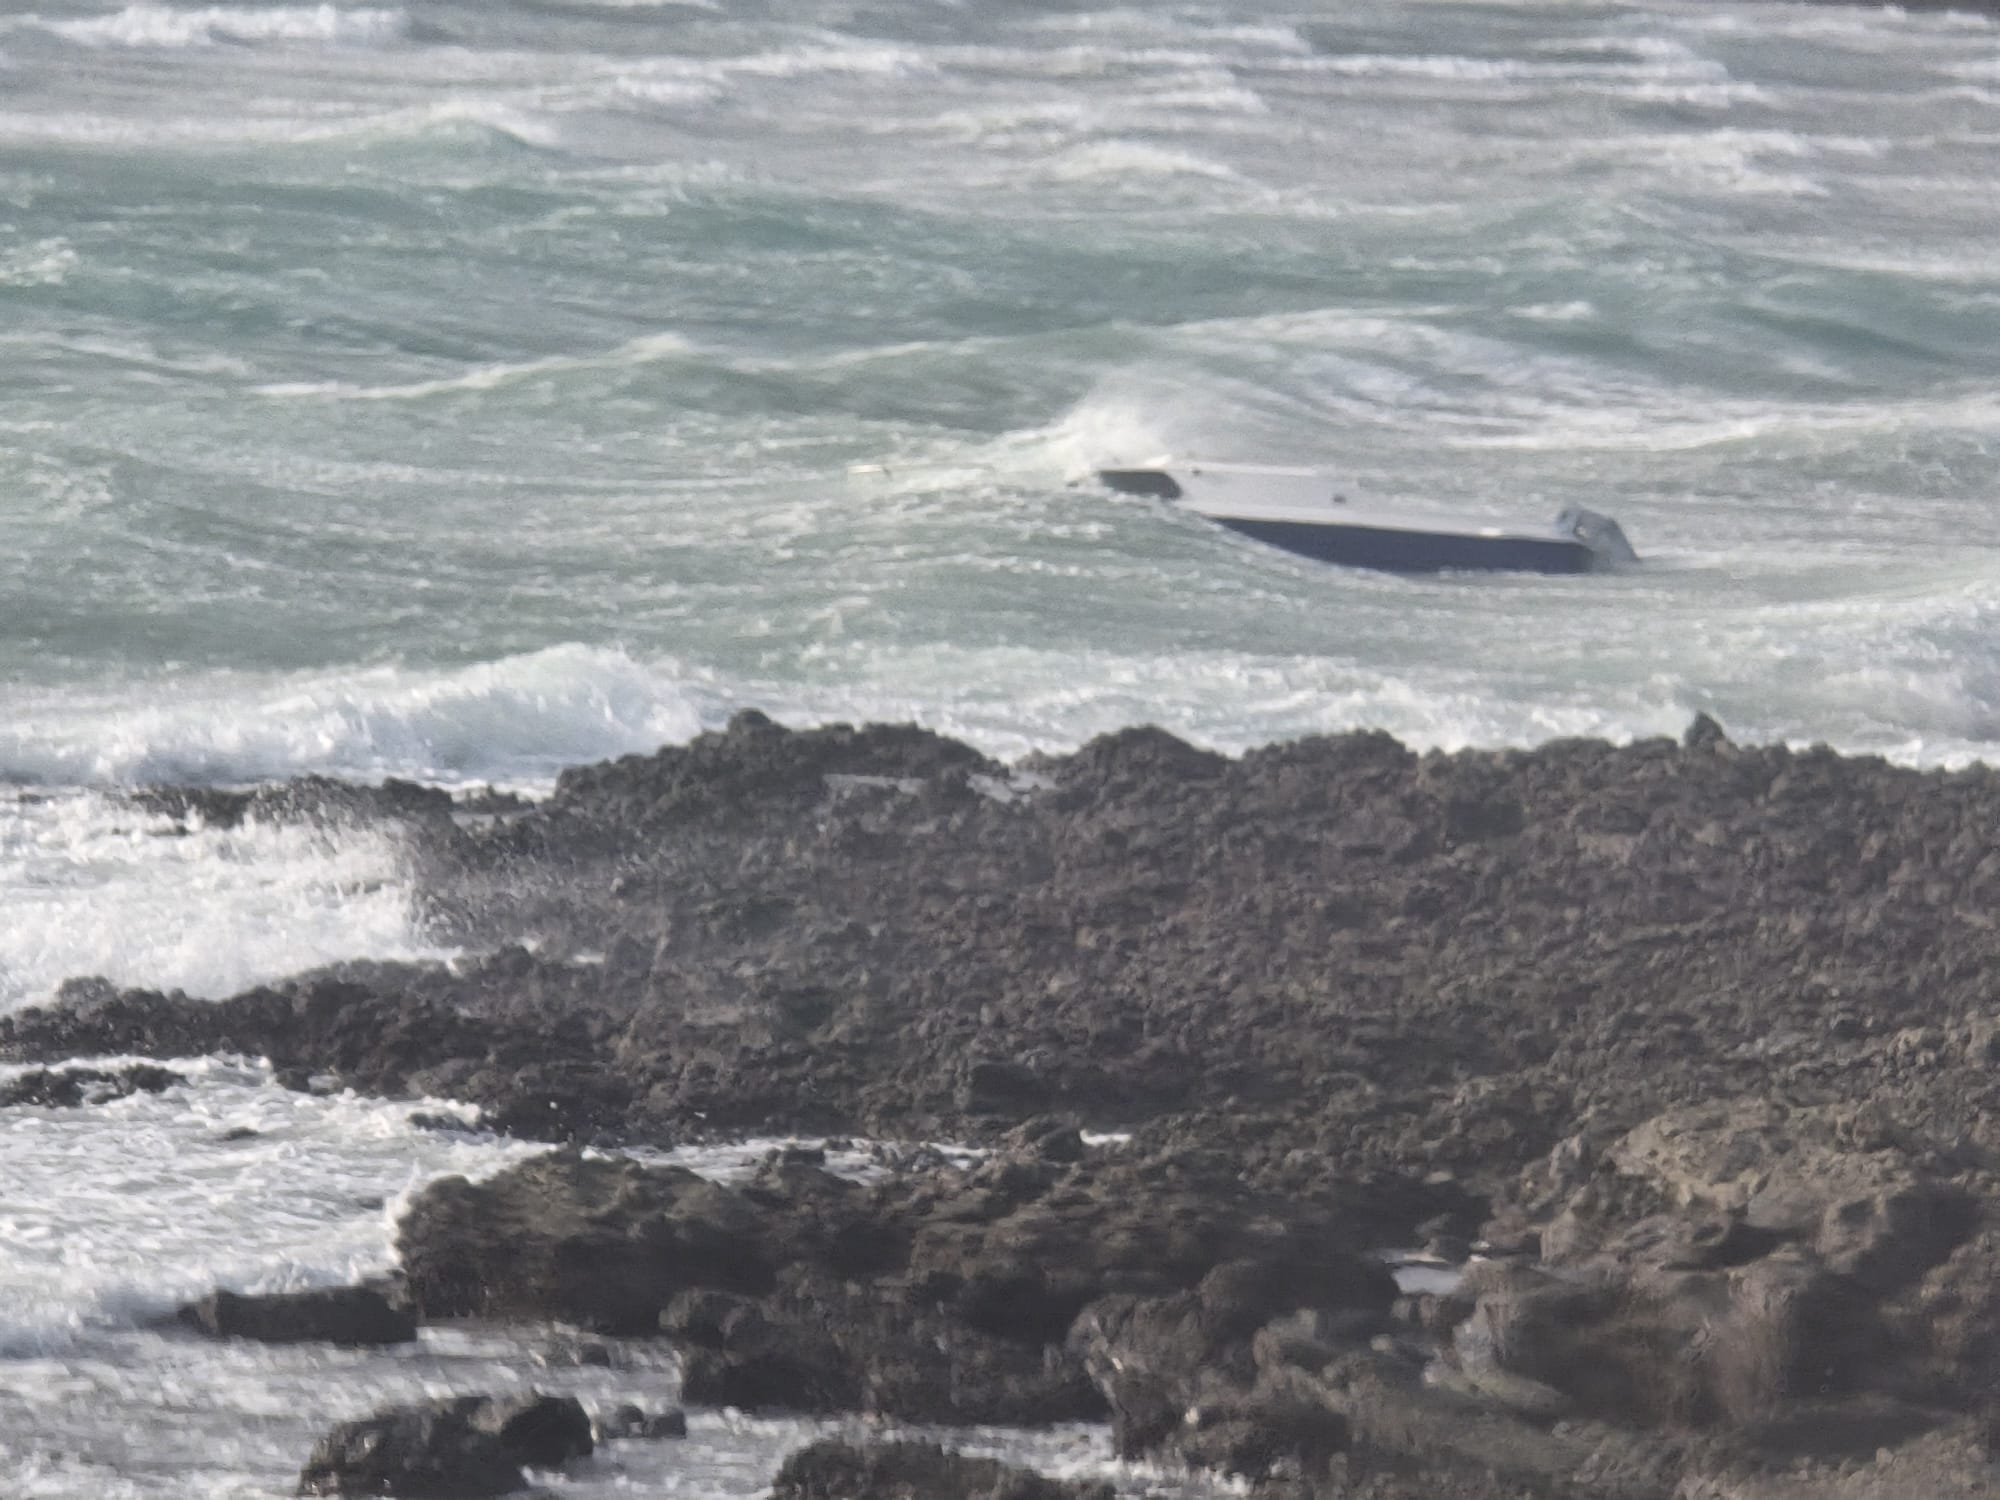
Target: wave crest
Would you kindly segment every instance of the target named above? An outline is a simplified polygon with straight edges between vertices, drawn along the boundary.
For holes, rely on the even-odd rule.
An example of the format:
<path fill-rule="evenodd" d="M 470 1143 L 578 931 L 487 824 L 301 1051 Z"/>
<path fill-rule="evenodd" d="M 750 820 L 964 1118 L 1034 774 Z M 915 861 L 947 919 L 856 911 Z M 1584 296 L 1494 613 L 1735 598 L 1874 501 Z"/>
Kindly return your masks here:
<path fill-rule="evenodd" d="M 117 695 L 95 703 L 68 698 L 24 706 L 0 735 L 0 777 L 40 785 L 248 784 L 317 772 L 366 781 L 392 775 L 452 785 L 492 782 L 529 787 L 547 785 L 563 766 L 637 752 L 689 738 L 721 713 L 704 711 L 700 695 L 669 666 L 652 668 L 614 649 L 567 645 L 452 670 L 387 667 L 264 680 L 219 676 L 162 685 L 149 702 L 137 704 Z"/>
<path fill-rule="evenodd" d="M 382 8 L 344 9 L 333 4 L 253 9 L 219 5 L 186 10 L 140 1 L 108 16 L 66 21 L 37 20 L 42 27 L 79 45 L 160 49 L 309 42 L 349 46 L 380 45 L 400 39 L 408 32 L 408 18 L 402 10 Z"/>

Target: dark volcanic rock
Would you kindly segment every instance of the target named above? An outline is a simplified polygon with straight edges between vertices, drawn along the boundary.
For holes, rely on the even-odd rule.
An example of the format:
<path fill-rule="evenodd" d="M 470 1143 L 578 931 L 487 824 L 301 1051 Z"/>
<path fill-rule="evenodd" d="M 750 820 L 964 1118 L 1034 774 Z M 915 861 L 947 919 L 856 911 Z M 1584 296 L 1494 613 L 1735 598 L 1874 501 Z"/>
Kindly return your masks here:
<path fill-rule="evenodd" d="M 268 1058 L 282 1084 L 303 1089 L 328 1082 L 379 1094 L 442 1093 L 491 1107 L 486 1124 L 532 1138 L 565 1139 L 588 1135 L 624 1117 L 631 1089 L 605 1069 L 585 1037 L 581 1014 L 534 1010 L 498 1018 L 472 1013 L 449 996 L 457 981 L 442 971 L 394 965 L 351 965 L 215 1002 L 145 991 L 118 991 L 100 980 L 69 981 L 53 1008 L 0 1019 L 0 1057 L 17 1050 L 49 1055 L 132 1052 L 164 1057 L 230 1052 Z M 504 952 L 469 972 L 490 974 L 518 968 Z M 31 1046 L 8 1045 L 9 1034 L 34 1036 Z"/>
<path fill-rule="evenodd" d="M 766 1291 L 774 1282 L 769 1217 L 743 1196 L 688 1171 L 558 1152 L 533 1159 L 478 1185 L 454 1176 L 428 1185 L 401 1220 L 398 1243 L 409 1292 L 426 1317 L 555 1318 L 611 1334 L 652 1333 L 665 1303 L 684 1287 L 699 1286 L 741 1291 Z"/>
<path fill-rule="evenodd" d="M 99 1104 L 140 1092 L 155 1093 L 186 1083 L 183 1075 L 153 1064 L 132 1064 L 113 1070 L 82 1066 L 30 1069 L 0 1082 L 0 1108 L 13 1107 L 71 1108 L 89 1104 Z"/>
<path fill-rule="evenodd" d="M 563 772 L 548 813 L 612 831 L 620 843 L 636 830 L 651 830 L 708 816 L 763 818 L 826 797 L 828 777 L 880 778 L 893 782 L 1001 769 L 965 746 L 913 727 L 870 726 L 860 732 L 843 725 L 801 734 L 789 732 L 755 710 L 736 714 L 724 733 L 700 735 L 687 746 Z"/>
<path fill-rule="evenodd" d="M 469 1500 L 505 1494 L 525 1486 L 521 1468 L 494 1434 L 478 1429 L 454 1402 L 427 1407 L 394 1409 L 338 1425 L 316 1444 L 299 1477 L 298 1492 L 303 1495 L 333 1495 L 435 1497 L 439 1500 Z"/>
<path fill-rule="evenodd" d="M 590 1456 L 594 1447 L 592 1426 L 585 1412 L 575 1397 L 557 1397 L 530 1392 L 518 1396 L 485 1398 L 470 1413 L 474 1428 L 494 1435 L 508 1454 L 522 1464 L 537 1468 L 555 1468 L 572 1460 Z"/>
<path fill-rule="evenodd" d="M 1072 1483 L 1053 1480 L 988 1459 L 967 1457 L 930 1444 L 899 1442 L 859 1446 L 828 1439 L 792 1453 L 774 1480 L 770 1500 L 1112 1500 L 1112 1486 L 1099 1482 Z"/>
<path fill-rule="evenodd" d="M 398 1230 L 408 1289 L 427 1316 L 555 1317 L 622 1334 L 664 1330 L 684 1348 L 684 1399 L 700 1404 L 821 1411 L 864 1410 L 914 1421 L 1036 1423 L 1096 1416 L 1104 1402 L 1064 1340 L 1079 1310 L 1103 1297 L 1187 1294 L 1198 1300 L 1205 1333 L 1241 1344 L 1268 1319 L 1303 1307 L 1337 1311 L 1351 1318 L 1350 1338 L 1380 1326 L 1395 1292 L 1386 1269 L 1354 1253 L 1356 1232 L 1335 1211 L 1291 1203 L 1246 1189 L 1226 1161 L 1069 1162 L 1070 1146 L 1042 1131 L 1016 1156 L 1000 1156 L 965 1174 L 950 1167 L 861 1187 L 809 1164 L 775 1159 L 739 1191 L 682 1172 L 557 1151 L 475 1184 L 447 1178 L 416 1196 Z"/>
<path fill-rule="evenodd" d="M 418 1326 L 408 1310 L 393 1303 L 382 1292 L 366 1287 L 337 1287 L 276 1294 L 246 1295 L 220 1290 L 177 1311 L 179 1321 L 211 1337 L 247 1339 L 270 1343 L 327 1342 L 343 1346 L 379 1346 L 415 1340 Z"/>
<path fill-rule="evenodd" d="M 300 1475 L 299 1494 L 432 1497 L 436 1500 L 479 1500 L 525 1487 L 521 1466 L 554 1467 L 593 1451 L 588 1419 L 574 1398 L 530 1394 L 519 1397 L 463 1397 L 383 1410 L 363 1419 L 340 1424 L 318 1443 Z"/>
<path fill-rule="evenodd" d="M 414 803 L 397 818 L 432 933 L 481 957 L 454 967 L 350 964 L 213 1003 L 77 983 L 50 1008 L 0 1018 L 0 1058 L 44 1063 L 88 1053 L 267 1055 L 287 1078 L 476 1101 L 499 1128 L 555 1140 L 669 1139 L 775 1129 L 1009 1144 L 988 1167 L 859 1188 L 773 1171 L 729 1200 L 611 1166 L 497 1191 L 444 1187 L 405 1232 L 427 1305 L 643 1330 L 664 1312 L 710 1389 L 891 1410 L 961 1376 L 998 1404 L 1066 1388 L 1082 1357 L 1068 1327 L 1094 1308 L 1158 1382 L 1104 1382 L 1124 1428 L 1204 1460 L 1348 1474 L 1388 1454 L 1455 1494 L 1476 1461 L 1440 1414 L 1450 1401 L 1529 1493 L 1562 1493 L 1586 1469 L 1646 1496 L 1689 1477 L 1671 1442 L 1718 1442 L 1751 1468 L 1930 1412 L 1940 1425 L 1896 1448 L 1945 1443 L 1993 1392 L 2000 1193 L 1999 774 L 1913 771 L 1824 751 L 1738 745 L 1701 720 L 1686 739 L 1418 755 L 1381 734 L 1342 734 L 1225 758 L 1140 729 L 1010 771 L 921 730 L 841 726 L 795 734 L 752 714 L 685 747 L 571 772 L 544 805 L 475 822 Z M 1481 1232 L 1489 1250 L 1543 1254 L 1562 1274 L 1483 1272 L 1468 1293 L 1415 1310 L 1420 1329 L 1451 1341 L 1436 1392 L 1399 1383 L 1391 1355 L 1334 1383 L 1375 1303 L 1310 1280 L 1299 1245 L 1350 1251 Z M 1131 1130 L 1123 1168 L 1084 1144 L 1074 1125 Z M 1256 1357 L 1277 1345 L 1334 1355 L 1313 1369 Z M 1306 1339 L 1270 1330 L 1315 1309 L 1335 1319 Z M 1600 1453 L 1570 1431 L 1610 1422 L 1620 1436 Z M 1229 1278 L 1282 1291 L 1226 1306 Z"/>
<path fill-rule="evenodd" d="M 1475 1305 L 1454 1336 L 1461 1363 L 1472 1373 L 1489 1366 L 1553 1387 L 1582 1410 L 1625 1423 L 1784 1429 L 1803 1420 L 1804 1404 L 1849 1398 L 1938 1397 L 1938 1371 L 1962 1360 L 1966 1347 L 1940 1312 L 1979 1306 L 1924 1291 L 1955 1279 L 1951 1266 L 1977 1263 L 1979 1213 L 1967 1190 L 1937 1178 L 1935 1160 L 1883 1136 L 1853 1111 L 1745 1101 L 1669 1110 L 1606 1145 L 1593 1175 L 1572 1193 L 1542 1239 L 1560 1274 L 1496 1265 L 1474 1267 L 1466 1282 Z M 1960 1365 L 1951 1384 L 1969 1392 L 1974 1371 Z"/>
<path fill-rule="evenodd" d="M 393 778 L 376 787 L 363 787 L 315 775 L 269 786 L 240 791 L 205 787 L 158 787 L 133 792 L 130 799 L 141 808 L 188 823 L 217 828 L 235 828 L 248 821 L 275 823 L 302 822 L 353 824 L 405 823 L 449 818 L 454 806 L 451 795 L 439 789 Z"/>
<path fill-rule="evenodd" d="M 422 815 L 409 834 L 423 899 L 440 937 L 478 949 L 534 937 L 454 974 L 412 966 L 355 966 L 213 1004 L 77 987 L 55 1008 L 0 1020 L 0 1054 L 32 1060 L 124 1047 L 164 1056 L 229 1046 L 378 1092 L 440 1091 L 486 1104 L 507 1128 L 548 1138 L 782 1126 L 946 1138 L 994 1133 L 1059 1101 L 1094 1124 L 1196 1120 L 1227 1134 L 1256 1119 L 1256 1170 L 1283 1184 L 1448 1172 L 1472 1192 L 1496 1192 L 1589 1118 L 1620 1128 L 1691 1100 L 1764 1094 L 1824 1103 L 1867 1096 L 1938 1138 L 1992 1139 L 2000 1092 L 1988 1063 L 2000 1017 L 1982 984 L 2000 941 L 1978 915 L 2000 898 L 2000 866 L 1984 833 L 2000 818 L 2000 779 L 1985 769 L 1926 774 L 1820 752 L 1735 746 L 1699 725 L 1692 749 L 1663 741 L 1421 756 L 1367 733 L 1274 746 L 1231 761 L 1137 730 L 1040 764 L 1041 790 L 1008 791 L 974 752 L 913 730 L 836 728 L 797 734 L 749 717 L 688 747 L 571 772 L 548 804 L 474 828 Z"/>
<path fill-rule="evenodd" d="M 859 1286 L 845 1280 L 807 1273 L 788 1275 L 777 1294 L 748 1304 L 725 1320 L 719 1340 L 684 1346 L 682 1397 L 693 1404 L 818 1412 L 864 1411 L 905 1421 L 938 1424 L 1040 1425 L 1098 1417 L 1103 1402 L 1079 1365 L 1054 1346 L 987 1334 L 915 1299 L 898 1283 Z"/>

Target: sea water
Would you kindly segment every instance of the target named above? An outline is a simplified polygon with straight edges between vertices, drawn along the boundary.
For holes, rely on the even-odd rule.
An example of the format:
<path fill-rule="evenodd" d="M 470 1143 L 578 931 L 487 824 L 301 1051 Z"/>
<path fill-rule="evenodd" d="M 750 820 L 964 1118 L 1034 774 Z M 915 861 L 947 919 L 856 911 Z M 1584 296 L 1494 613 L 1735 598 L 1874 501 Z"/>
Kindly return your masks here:
<path fill-rule="evenodd" d="M 1674 733 L 1704 710 L 1743 740 L 1823 741 L 1924 766 L 1993 758 L 2000 738 L 2000 195 L 2000 27 L 1982 15 L 1803 5 L 1397 0 L 1326 6 L 919 0 L 405 0 L 405 4 L 39 0 L 0 19 L 0 1010 L 36 1003 L 78 973 L 214 996 L 344 956 L 447 957 L 417 925 L 393 835 L 175 823 L 120 800 L 139 783 L 241 784 L 308 772 L 545 789 L 561 766 L 682 740 L 750 705 L 788 721 L 912 719 L 1008 757 L 1143 721 L 1225 750 L 1364 725 L 1428 748 Z M 246 1059 L 194 1059 L 181 1088 L 74 1112 L 7 1111 L 0 1130 L 0 1492 L 34 1496 L 278 1494 L 323 1421 L 424 1391 L 608 1377 L 465 1334 L 382 1357 L 189 1346 L 149 1321 L 201 1287 L 337 1281 L 386 1263 L 397 1196 L 439 1171 L 496 1171 L 518 1147 L 411 1126 L 410 1106 L 287 1095 Z M 1164 454 L 1319 466 L 1372 496 L 1504 523 L 1583 504 L 1616 516 L 1647 561 L 1615 576 L 1404 579 L 1322 568 L 1079 478 Z M 691 1447 L 592 1479 L 666 1493 L 756 1495 L 795 1431 L 698 1413 Z M 1008 1450 L 1059 1468 L 1101 1433 Z M 656 1394 L 672 1377 L 640 1362 L 616 1378 Z"/>

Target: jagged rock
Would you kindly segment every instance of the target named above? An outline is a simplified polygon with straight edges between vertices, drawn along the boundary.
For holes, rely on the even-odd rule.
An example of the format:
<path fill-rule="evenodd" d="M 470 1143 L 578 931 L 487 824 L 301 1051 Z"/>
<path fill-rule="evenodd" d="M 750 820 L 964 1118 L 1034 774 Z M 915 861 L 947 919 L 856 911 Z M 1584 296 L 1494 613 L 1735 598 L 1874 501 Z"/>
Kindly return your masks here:
<path fill-rule="evenodd" d="M 113 1070 L 82 1066 L 29 1069 L 0 1082 L 0 1107 L 70 1108 L 100 1104 L 141 1092 L 158 1093 L 186 1082 L 184 1075 L 152 1064 L 132 1064 Z"/>
<path fill-rule="evenodd" d="M 1730 744 L 1726 732 L 1714 718 L 1705 712 L 1698 712 L 1683 735 L 1682 744 L 1685 749 L 1706 751 Z"/>
<path fill-rule="evenodd" d="M 417 1337 L 417 1323 L 409 1310 L 370 1287 L 333 1287 L 286 1293 L 249 1295 L 220 1290 L 177 1311 L 179 1321 L 210 1337 L 247 1339 L 270 1343 L 325 1342 L 345 1346 L 380 1346 L 412 1341 Z"/>
<path fill-rule="evenodd" d="M 1892 1302 L 1888 1311 L 1896 1346 L 1917 1352 L 1912 1389 L 1932 1401 L 1963 1401 L 1966 1393 L 2000 1393 L 2000 1227 L 1989 1223 L 1970 1236 L 1913 1287 Z"/>
<path fill-rule="evenodd" d="M 516 1396 L 487 1398 L 470 1413 L 474 1426 L 497 1437 L 509 1455 L 528 1467 L 552 1468 L 591 1454 L 594 1444 L 590 1419 L 577 1399 L 530 1392 Z"/>
<path fill-rule="evenodd" d="M 784 1125 L 948 1137 L 1003 1129 L 1053 1099 L 1098 1125 L 1194 1111 L 1223 1122 L 1256 1112 L 1269 1175 L 1302 1187 L 1307 1144 L 1343 1177 L 1446 1171 L 1489 1193 L 1595 1114 L 1626 1125 L 1696 1097 L 1877 1095 L 1944 1140 L 1991 1132 L 1996 1102 L 1974 1032 L 1992 1008 L 1978 981 L 2000 941 L 1977 917 L 2000 897 L 2000 866 L 1983 833 L 2000 813 L 2000 779 L 1979 768 L 1945 775 L 1769 746 L 1692 756 L 1666 740 L 1417 757 L 1382 735 L 1345 735 L 1265 748 L 1233 761 L 1137 730 L 1042 764 L 1043 787 L 1005 801 L 835 795 L 827 776 L 932 784 L 993 768 L 966 748 L 905 728 L 790 730 L 748 717 L 689 746 L 572 772 L 550 802 L 476 828 L 412 810 L 411 851 L 429 921 L 476 953 L 536 931 L 543 944 L 444 971 L 358 964 L 217 1003 L 71 989 L 57 1007 L 0 1020 L 0 1054 L 46 1058 L 132 1045 L 159 1056 L 229 1047 L 379 1092 L 441 1091 L 486 1105 L 509 1128 L 546 1137 Z"/>
<path fill-rule="evenodd" d="M 376 787 L 363 787 L 317 775 L 244 791 L 207 787 L 162 787 L 141 789 L 129 794 L 134 805 L 186 823 L 225 829 L 240 827 L 245 821 L 362 824 L 448 819 L 455 805 L 449 792 L 392 777 Z"/>
<path fill-rule="evenodd" d="M 426 1407 L 393 1409 L 339 1425 L 319 1441 L 301 1472 L 297 1492 L 303 1495 L 405 1496 L 436 1500 L 477 1500 L 518 1490 L 526 1483 L 520 1467 L 494 1434 L 476 1428 L 457 1402 Z"/>
<path fill-rule="evenodd" d="M 1575 1192 L 1542 1237 L 1546 1255 L 1566 1268 L 1561 1278 L 1526 1269 L 1480 1268 L 1468 1279 L 1477 1304 L 1453 1336 L 1464 1368 L 1490 1368 L 1544 1382 L 1589 1411 L 1621 1421 L 1807 1430 L 1803 1403 L 1938 1389 L 1945 1367 L 1960 1375 L 1967 1342 L 1955 1339 L 1949 1312 L 1982 1304 L 1941 1290 L 1957 1279 L 1947 1267 L 1978 1221 L 1967 1190 L 1932 1177 L 1926 1153 L 1851 1107 L 1792 1108 L 1765 1099 L 1693 1105 L 1656 1115 L 1608 1145 L 1597 1173 Z M 1925 1306 L 1946 1318 L 1926 1322 L 1913 1310 Z"/>
<path fill-rule="evenodd" d="M 773 1284 L 772 1230 L 766 1217 L 745 1197 L 682 1168 L 644 1169 L 635 1163 L 555 1151 L 475 1185 L 457 1176 L 432 1183 L 419 1194 L 399 1223 L 398 1246 L 410 1295 L 427 1317 L 465 1316 L 555 1318 L 614 1335 L 653 1332 L 664 1304 L 685 1286 L 761 1291 Z"/>
<path fill-rule="evenodd" d="M 776 1295 L 744 1303 L 722 1320 L 717 1337 L 683 1347 L 683 1399 L 698 1405 L 814 1412 L 864 1411 L 913 1423 L 1035 1425 L 1094 1418 L 1102 1413 L 1102 1401 L 1079 1365 L 1057 1349 L 1036 1342 L 998 1338 L 909 1297 L 896 1285 L 862 1287 L 828 1275 L 790 1274 Z"/>
<path fill-rule="evenodd" d="M 785 1461 L 773 1483 L 769 1500 L 1112 1500 L 1112 1486 L 1101 1482 L 1072 1483 L 1054 1480 L 989 1459 L 965 1457 L 931 1444 L 904 1442 L 872 1444 L 860 1447 L 838 1440 L 823 1440 L 793 1453 Z"/>
<path fill-rule="evenodd" d="M 1893 1394 L 1911 1384 L 1904 1362 L 1922 1343 L 1909 1333 L 1896 1337 L 1889 1307 L 1878 1292 L 1806 1244 L 1784 1243 L 1735 1264 L 1688 1270 L 1670 1240 L 1639 1240 L 1642 1255 L 1626 1261 L 1606 1254 L 1558 1275 L 1520 1265 L 1476 1265 L 1466 1279 L 1474 1306 L 1451 1333 L 1455 1384 L 1524 1410 L 1503 1393 L 1525 1380 L 1556 1394 L 1572 1409 L 1626 1425 L 1778 1430 L 1805 1404 L 1877 1391 Z M 1535 1402 L 1554 1416 L 1562 1408 L 1546 1400 Z M 1629 1255 L 1635 1243 L 1629 1238 L 1618 1247 Z"/>
<path fill-rule="evenodd" d="M 397 1236 L 409 1293 L 427 1316 L 494 1315 L 562 1319 L 613 1333 L 667 1332 L 683 1346 L 684 1399 L 704 1404 L 816 1411 L 863 1410 L 920 1422 L 1042 1422 L 1095 1416 L 1103 1401 L 1063 1342 L 1077 1311 L 1096 1298 L 1183 1290 L 1197 1308 L 1205 1337 L 1245 1344 L 1263 1322 L 1303 1307 L 1352 1315 L 1358 1337 L 1381 1324 L 1396 1291 L 1382 1265 L 1355 1253 L 1340 1215 L 1247 1190 L 1226 1160 L 1064 1160 L 1037 1136 L 1019 1155 L 998 1156 L 966 1173 L 947 1167 L 862 1188 L 805 1163 L 768 1162 L 740 1189 L 723 1188 L 682 1171 L 562 1151 L 534 1159 L 478 1184 L 447 1178 L 415 1197 Z"/>
<path fill-rule="evenodd" d="M 306 1495 L 388 1495 L 440 1500 L 478 1500 L 524 1488 L 523 1466 L 552 1468 L 593 1451 L 588 1418 L 575 1398 L 529 1394 L 512 1397 L 459 1397 L 383 1410 L 356 1421 L 339 1424 L 316 1445 L 301 1474 L 297 1492 Z"/>
<path fill-rule="evenodd" d="M 1671 1500 L 1915 1500 L 1994 1500 L 2000 1493 L 1991 1458 L 1975 1434 L 1962 1424 L 1870 1452 L 1842 1452 L 1830 1463 L 1799 1462 L 1780 1472 L 1737 1469 L 1691 1476 Z"/>
<path fill-rule="evenodd" d="M 1173 1450 L 1189 1460 L 1263 1478 L 1284 1455 L 1314 1471 L 1340 1446 L 1344 1423 L 1329 1416 L 1317 1398 L 1251 1390 L 1260 1368 L 1296 1364 L 1309 1344 L 1331 1357 L 1375 1333 L 1395 1296 L 1393 1280 L 1380 1265 L 1332 1255 L 1302 1275 L 1299 1266 L 1236 1260 L 1214 1268 L 1195 1289 L 1152 1299 L 1116 1294 L 1092 1303 L 1075 1322 L 1069 1342 L 1112 1408 L 1114 1450 L 1126 1458 Z"/>

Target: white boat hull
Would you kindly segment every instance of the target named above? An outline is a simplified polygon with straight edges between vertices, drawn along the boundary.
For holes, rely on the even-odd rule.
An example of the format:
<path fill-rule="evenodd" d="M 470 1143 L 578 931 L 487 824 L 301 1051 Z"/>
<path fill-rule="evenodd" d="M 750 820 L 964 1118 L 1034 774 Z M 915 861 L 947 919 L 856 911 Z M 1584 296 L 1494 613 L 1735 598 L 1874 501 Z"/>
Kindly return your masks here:
<path fill-rule="evenodd" d="M 1181 464 L 1145 468 L 1100 470 L 1098 480 L 1122 492 L 1154 497 L 1206 517 L 1238 533 L 1294 553 L 1335 564 L 1410 573 L 1467 570 L 1574 574 L 1638 560 L 1614 520 L 1586 510 L 1569 509 L 1548 525 L 1515 527 L 1459 524 L 1447 517 L 1406 514 L 1354 502 L 1344 488 L 1316 471 L 1233 465 Z"/>

